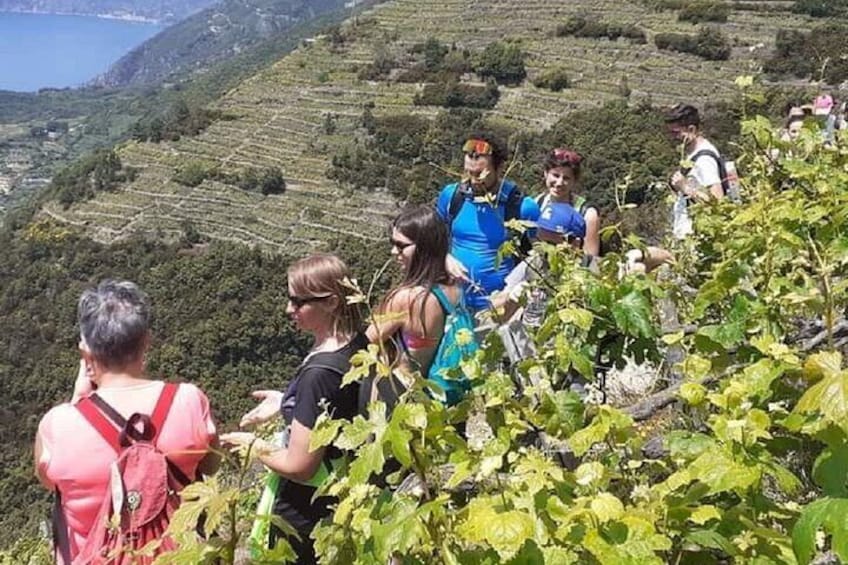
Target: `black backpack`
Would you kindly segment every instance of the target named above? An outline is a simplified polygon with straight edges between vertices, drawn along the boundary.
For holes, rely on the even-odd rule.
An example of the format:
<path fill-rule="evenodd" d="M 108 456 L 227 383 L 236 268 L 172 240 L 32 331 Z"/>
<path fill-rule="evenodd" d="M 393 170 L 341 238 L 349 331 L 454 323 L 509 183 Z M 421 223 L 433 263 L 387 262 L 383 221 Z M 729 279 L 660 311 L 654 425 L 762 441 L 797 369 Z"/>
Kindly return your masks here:
<path fill-rule="evenodd" d="M 719 175 L 721 180 L 721 184 L 723 196 L 731 195 L 731 188 L 724 159 L 717 153 L 709 149 L 703 149 L 696 152 L 690 159 L 693 164 L 701 157 L 706 156 L 710 157 L 717 163 Z M 688 174 L 692 167 L 681 171 L 684 175 Z"/>

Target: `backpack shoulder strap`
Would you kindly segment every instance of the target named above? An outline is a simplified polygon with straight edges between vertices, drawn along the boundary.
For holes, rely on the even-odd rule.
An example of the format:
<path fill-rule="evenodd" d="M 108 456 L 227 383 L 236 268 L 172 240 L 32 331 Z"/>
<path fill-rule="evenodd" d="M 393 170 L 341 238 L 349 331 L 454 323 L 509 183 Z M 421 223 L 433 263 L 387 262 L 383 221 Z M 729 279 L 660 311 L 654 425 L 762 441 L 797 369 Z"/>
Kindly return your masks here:
<path fill-rule="evenodd" d="M 61 501 L 61 495 L 59 489 L 55 487 L 54 498 L 52 513 L 53 544 L 54 561 L 58 563 L 58 557 L 61 557 L 62 562 L 66 565 L 70 565 L 72 561 L 70 555 L 70 534 Z"/>
<path fill-rule="evenodd" d="M 455 307 L 444 292 L 438 285 L 434 285 L 431 289 L 431 293 L 436 297 L 446 316 L 454 314 Z"/>
<path fill-rule="evenodd" d="M 549 198 L 549 194 L 547 192 L 543 192 L 537 196 L 534 199 L 540 209 L 546 204 Z"/>
<path fill-rule="evenodd" d="M 110 421 L 98 407 L 92 398 L 97 395 L 93 394 L 88 397 L 82 399 L 75 405 L 77 409 L 82 415 L 111 447 L 119 454 L 122 450 L 120 443 L 120 432 Z M 99 397 L 96 398 L 105 404 Z"/>
<path fill-rule="evenodd" d="M 573 201 L 573 207 L 579 214 L 583 215 L 588 207 L 588 201 L 585 196 L 580 195 L 576 195 Z"/>
<path fill-rule="evenodd" d="M 512 189 L 507 198 L 504 209 L 504 221 L 507 221 L 520 218 L 520 211 L 524 196 L 517 186 L 511 183 Z"/>
<path fill-rule="evenodd" d="M 154 436 L 153 443 L 155 444 L 156 441 L 172 405 L 179 385 L 174 383 L 165 383 L 152 414 L 150 419 L 154 429 Z"/>
<path fill-rule="evenodd" d="M 729 187 L 726 170 L 724 163 L 724 159 L 716 152 L 710 149 L 701 149 L 691 156 L 691 160 L 694 164 L 700 157 L 707 156 L 711 158 L 716 162 L 719 174 L 721 187 L 724 194 L 727 195 Z"/>
<path fill-rule="evenodd" d="M 448 208 L 448 221 L 450 227 L 466 200 L 465 196 L 460 189 L 460 183 L 455 183 Z"/>

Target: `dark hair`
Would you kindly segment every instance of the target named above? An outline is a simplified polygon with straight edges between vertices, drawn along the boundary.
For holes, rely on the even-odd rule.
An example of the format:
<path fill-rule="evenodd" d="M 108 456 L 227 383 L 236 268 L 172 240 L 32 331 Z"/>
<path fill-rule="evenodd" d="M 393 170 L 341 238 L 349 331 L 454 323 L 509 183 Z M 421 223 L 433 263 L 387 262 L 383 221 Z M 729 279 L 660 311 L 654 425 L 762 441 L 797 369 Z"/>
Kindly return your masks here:
<path fill-rule="evenodd" d="M 569 168 L 573 171 L 575 178 L 580 178 L 581 166 L 583 158 L 579 153 L 564 147 L 552 149 L 546 156 L 544 163 L 544 170 L 546 172 L 554 168 L 563 167 Z"/>
<path fill-rule="evenodd" d="M 665 122 L 679 124 L 685 126 L 694 125 L 699 126 L 701 122 L 700 114 L 697 108 L 691 105 L 685 104 L 676 104 L 667 111 L 665 117 Z"/>
<path fill-rule="evenodd" d="M 492 149 L 492 163 L 496 169 L 506 162 L 508 155 L 506 144 L 497 135 L 487 131 L 476 131 L 465 138 L 466 141 L 470 139 L 477 139 L 488 142 Z"/>
<path fill-rule="evenodd" d="M 446 270 L 445 262 L 450 246 L 450 237 L 446 223 L 440 218 L 432 206 L 422 205 L 405 209 L 392 223 L 392 228 L 397 230 L 411 241 L 416 246 L 401 287 L 423 286 L 429 289 L 435 284 L 449 282 L 450 278 Z"/>

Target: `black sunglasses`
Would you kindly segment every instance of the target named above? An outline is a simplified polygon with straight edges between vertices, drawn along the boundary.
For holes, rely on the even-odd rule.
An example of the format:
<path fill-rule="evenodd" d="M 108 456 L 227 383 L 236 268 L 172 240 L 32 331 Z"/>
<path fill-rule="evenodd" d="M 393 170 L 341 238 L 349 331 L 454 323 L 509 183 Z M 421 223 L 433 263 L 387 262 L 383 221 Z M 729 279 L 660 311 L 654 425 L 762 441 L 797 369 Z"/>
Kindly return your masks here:
<path fill-rule="evenodd" d="M 390 238 L 390 242 L 393 247 L 396 248 L 399 252 L 403 252 L 407 247 L 414 245 L 414 242 L 402 242 L 392 238 Z"/>
<path fill-rule="evenodd" d="M 321 296 L 301 297 L 290 295 L 288 298 L 289 302 L 296 308 L 301 308 L 306 304 L 321 301 L 326 299 L 331 296 Z"/>

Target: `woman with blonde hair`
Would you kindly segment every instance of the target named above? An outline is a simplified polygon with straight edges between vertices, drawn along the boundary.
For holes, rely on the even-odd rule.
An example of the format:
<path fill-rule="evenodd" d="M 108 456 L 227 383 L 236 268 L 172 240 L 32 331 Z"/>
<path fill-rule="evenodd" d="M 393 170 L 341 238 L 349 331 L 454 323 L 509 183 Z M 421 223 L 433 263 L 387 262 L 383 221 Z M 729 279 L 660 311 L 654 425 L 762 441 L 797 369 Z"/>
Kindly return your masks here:
<path fill-rule="evenodd" d="M 239 432 L 221 435 L 222 442 L 239 446 L 252 444 L 263 464 L 280 477 L 272 512 L 285 519 L 297 532 L 300 539 L 288 538 L 298 557 L 297 564 L 309 564 L 317 562 L 310 534 L 318 521 L 331 514 L 330 505 L 333 501 L 330 497 L 313 498 L 318 488 L 342 454 L 332 446 L 310 451 L 311 432 L 318 418 L 326 409 L 331 417 L 352 419 L 357 412 L 358 389 L 356 385 L 341 386 L 343 376 L 349 369 L 351 355 L 368 345 L 361 331 L 361 319 L 358 307 L 347 300 L 352 291 L 342 283 L 351 274 L 342 259 L 330 254 L 315 254 L 293 263 L 288 270 L 288 301 L 287 312 L 298 329 L 314 337 L 313 345 L 284 392 L 260 389 L 252 394 L 262 402 L 242 418 L 241 426 L 255 425 L 281 414 L 285 427 L 281 449 L 257 440 L 252 433 Z M 269 543 L 271 548 L 283 534 L 272 526 Z"/>

